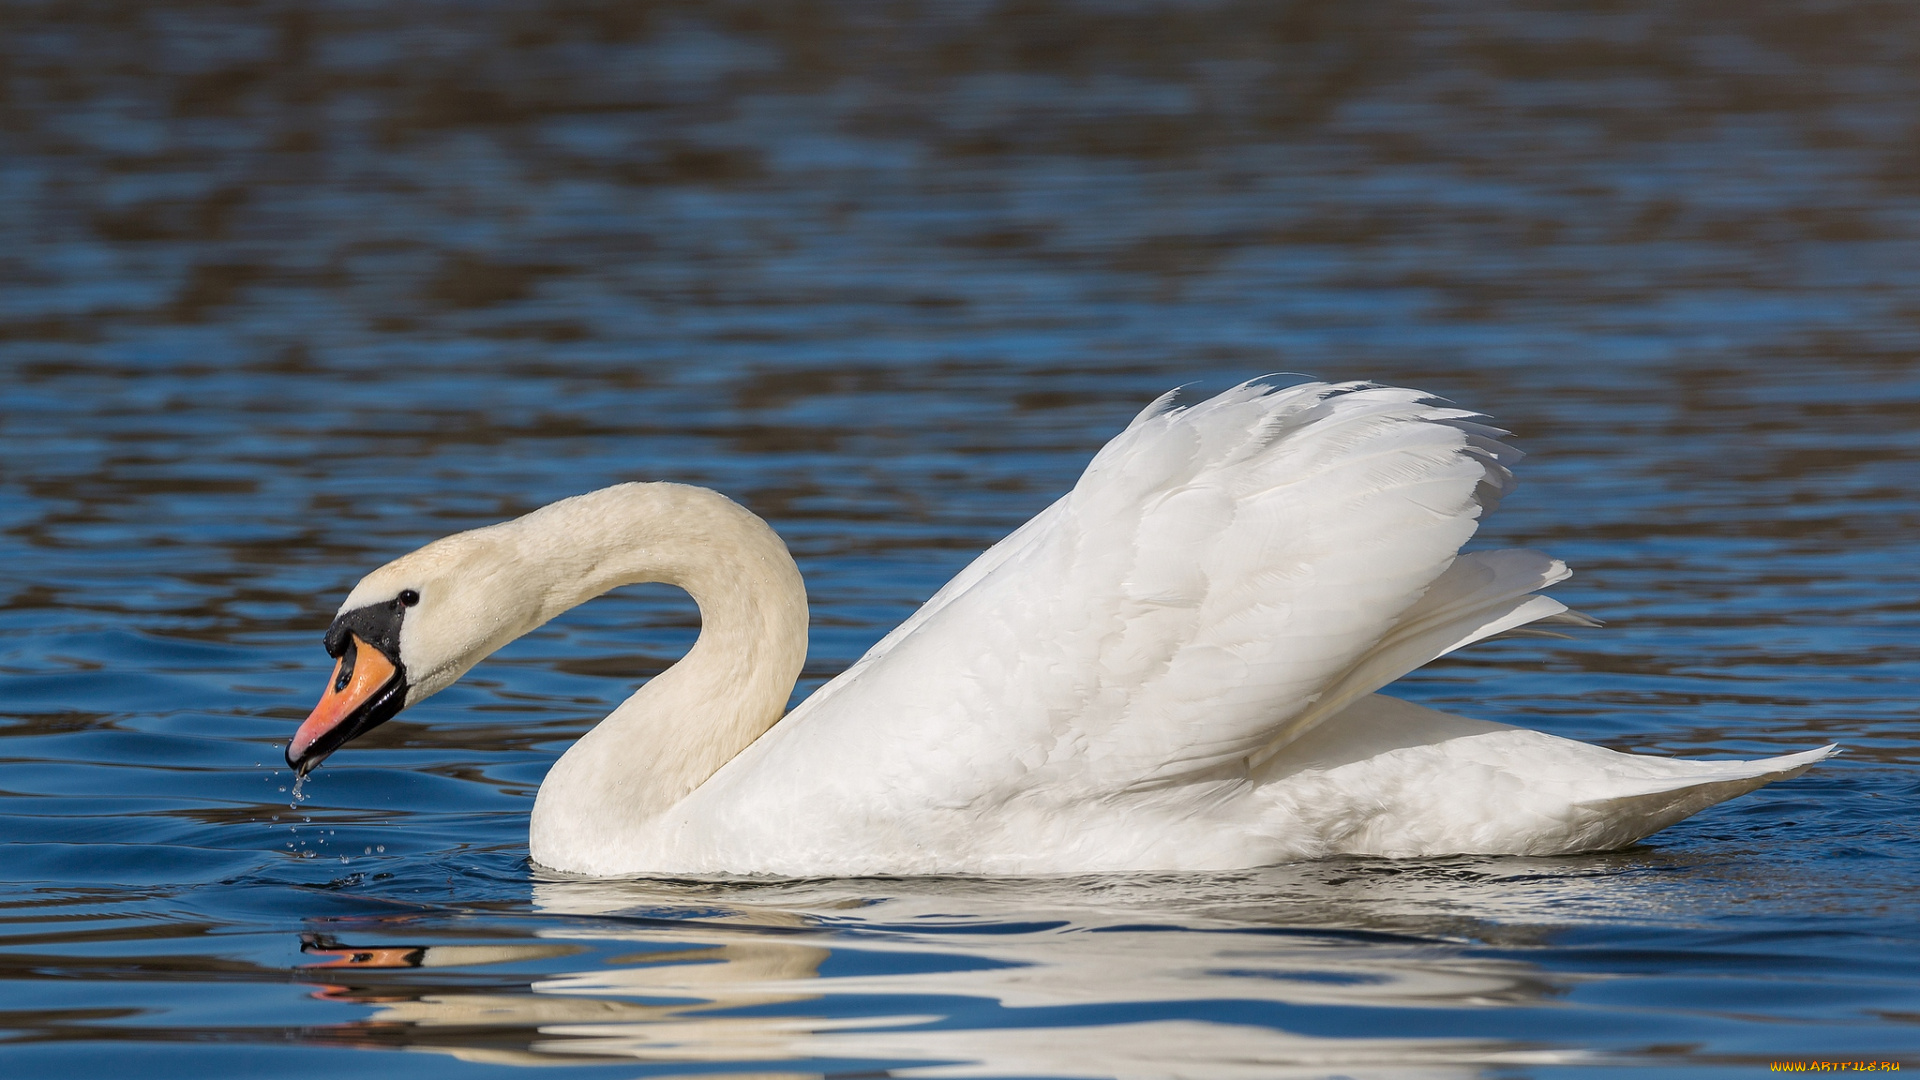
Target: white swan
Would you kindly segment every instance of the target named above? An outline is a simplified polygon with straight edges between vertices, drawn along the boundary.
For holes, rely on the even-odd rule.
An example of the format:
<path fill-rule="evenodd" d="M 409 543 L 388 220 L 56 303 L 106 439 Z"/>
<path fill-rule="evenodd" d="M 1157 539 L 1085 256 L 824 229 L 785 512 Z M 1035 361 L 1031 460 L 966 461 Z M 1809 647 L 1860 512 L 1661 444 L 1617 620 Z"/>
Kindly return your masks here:
<path fill-rule="evenodd" d="M 780 719 L 807 650 L 805 587 L 783 543 L 762 520 L 717 493 L 671 483 L 625 484 L 557 502 L 516 520 L 447 537 L 373 571 L 349 595 L 325 638 L 336 676 L 286 751 L 303 775 L 343 743 L 450 684 L 491 652 L 575 605 L 625 583 L 668 582 L 697 601 L 703 629 L 688 655 L 646 684 L 564 754 L 544 780 L 531 815 L 530 849 L 536 863 L 581 874 L 750 873 L 788 876 L 1220 869 L 1342 854 L 1565 853 L 1619 848 L 1710 805 L 1803 770 L 1835 747 L 1757 761 L 1674 760 L 1622 754 L 1524 729 L 1456 717 L 1372 692 L 1429 660 L 1494 634 L 1539 621 L 1588 621 L 1536 591 L 1569 576 L 1563 563 L 1531 550 L 1458 553 L 1510 482 L 1515 452 L 1479 417 L 1405 388 L 1311 383 L 1278 390 L 1250 383 L 1187 409 L 1160 398 L 1097 454 L 1072 491 L 978 559 L 859 661 Z"/>

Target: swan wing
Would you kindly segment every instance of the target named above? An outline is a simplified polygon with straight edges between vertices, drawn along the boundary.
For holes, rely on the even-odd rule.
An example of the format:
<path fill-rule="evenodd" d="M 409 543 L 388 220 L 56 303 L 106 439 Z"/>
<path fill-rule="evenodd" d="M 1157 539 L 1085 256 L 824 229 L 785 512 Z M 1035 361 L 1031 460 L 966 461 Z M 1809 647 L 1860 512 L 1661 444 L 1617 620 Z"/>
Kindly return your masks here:
<path fill-rule="evenodd" d="M 734 763 L 743 767 L 776 747 L 784 766 L 963 804 L 1017 795 L 1041 782 L 1062 797 L 1095 797 L 1218 776 L 1239 775 L 1361 696 L 1453 647 L 1566 609 L 1531 591 L 1566 576 L 1564 565 L 1531 551 L 1456 555 L 1483 515 L 1512 484 L 1508 465 L 1519 457 L 1481 418 L 1411 390 L 1371 385 L 1310 383 L 1279 389 L 1251 383 L 1188 408 L 1159 399 L 1099 453 L 1071 492 L 977 560 L 851 668 L 812 696 Z"/>

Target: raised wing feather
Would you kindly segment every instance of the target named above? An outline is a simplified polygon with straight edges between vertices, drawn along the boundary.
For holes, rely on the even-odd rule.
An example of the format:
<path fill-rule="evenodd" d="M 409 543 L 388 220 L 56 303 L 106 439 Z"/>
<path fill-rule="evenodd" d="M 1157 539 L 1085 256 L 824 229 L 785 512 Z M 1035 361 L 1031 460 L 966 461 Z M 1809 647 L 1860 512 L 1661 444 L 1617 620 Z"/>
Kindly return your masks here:
<path fill-rule="evenodd" d="M 1029 797 L 1093 798 L 1216 776 L 1244 775 L 1261 756 L 1352 700 L 1455 645 L 1564 608 L 1528 592 L 1564 575 L 1564 568 L 1530 552 L 1474 561 L 1448 574 L 1482 514 L 1511 486 L 1507 464 L 1519 456 L 1474 416 L 1407 389 L 1312 383 L 1278 390 L 1252 383 L 1186 409 L 1156 402 L 1098 454 L 1072 492 L 981 557 L 852 668 L 810 698 L 742 757 L 780 745 L 789 765 L 817 765 L 954 807 Z"/>

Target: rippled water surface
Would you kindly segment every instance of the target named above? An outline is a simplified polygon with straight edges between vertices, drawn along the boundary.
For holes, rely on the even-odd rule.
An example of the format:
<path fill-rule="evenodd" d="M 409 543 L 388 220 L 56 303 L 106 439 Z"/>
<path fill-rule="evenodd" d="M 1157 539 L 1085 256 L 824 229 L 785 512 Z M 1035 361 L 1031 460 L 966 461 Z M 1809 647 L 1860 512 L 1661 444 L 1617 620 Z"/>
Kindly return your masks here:
<path fill-rule="evenodd" d="M 1006 1077 L 1597 1074 L 1643 1066 L 1745 1076 L 1783 1059 L 1920 1063 L 1920 501 L 1920 9 L 1904 3 L 1663 4 L 1167 3 L 36 3 L 0 2 L 0 954 L 0 1071 L 8 1076 L 515 1075 Z M 1452 710 L 1649 753 L 1751 756 L 1839 741 L 1846 755 L 1609 856 L 1310 863 L 1234 874 L 1009 881 L 580 882 L 531 870 L 524 835 L 532 793 L 560 750 L 696 634 L 691 602 L 662 586 L 623 590 L 561 618 L 334 758 L 294 804 L 281 748 L 328 672 L 319 632 L 365 570 L 426 540 L 624 479 L 710 484 L 770 518 L 799 557 L 815 608 L 804 694 L 845 666 L 972 556 L 1062 492 L 1101 441 L 1170 385 L 1216 389 L 1272 369 L 1413 384 L 1495 415 L 1533 456 L 1485 540 L 1548 548 L 1578 570 L 1558 595 L 1609 622 L 1572 640 L 1494 641 L 1410 676 L 1394 692 Z"/>

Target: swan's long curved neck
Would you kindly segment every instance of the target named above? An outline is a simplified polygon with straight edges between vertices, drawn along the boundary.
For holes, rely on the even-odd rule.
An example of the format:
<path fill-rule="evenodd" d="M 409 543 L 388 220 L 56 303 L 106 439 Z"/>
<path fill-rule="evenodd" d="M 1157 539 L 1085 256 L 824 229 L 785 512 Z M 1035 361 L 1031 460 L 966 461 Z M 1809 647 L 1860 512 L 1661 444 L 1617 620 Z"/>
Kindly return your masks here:
<path fill-rule="evenodd" d="M 526 529 L 521 541 L 540 551 L 522 562 L 539 573 L 540 621 L 621 585 L 658 581 L 686 589 L 699 607 L 702 625 L 694 647 L 676 664 L 648 682 L 564 754 L 541 784 L 529 830 L 534 860 L 550 865 L 585 865 L 576 852 L 606 852 L 701 784 L 779 719 L 806 657 L 808 618 L 804 584 L 783 542 L 763 520 L 714 492 L 678 484 L 626 484 L 565 501 L 509 524 Z"/>

